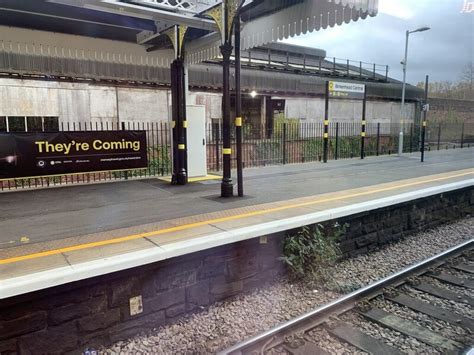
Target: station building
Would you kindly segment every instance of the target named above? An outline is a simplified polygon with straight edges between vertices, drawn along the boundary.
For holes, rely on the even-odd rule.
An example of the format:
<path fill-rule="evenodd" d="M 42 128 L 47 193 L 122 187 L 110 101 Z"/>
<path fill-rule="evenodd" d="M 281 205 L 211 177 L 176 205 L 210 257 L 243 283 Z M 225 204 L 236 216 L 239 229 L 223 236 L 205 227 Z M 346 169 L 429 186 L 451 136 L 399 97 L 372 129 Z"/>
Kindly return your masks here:
<path fill-rule="evenodd" d="M 0 131 L 19 131 L 54 130 L 65 124 L 99 123 L 111 125 L 138 122 L 166 122 L 171 116 L 170 72 L 168 68 L 159 66 L 163 60 L 151 52 L 144 53 L 139 45 L 102 38 L 87 38 L 88 46 L 98 48 L 95 52 L 78 50 L 86 37 L 61 33 L 54 33 L 15 27 L 0 26 L 0 125 Z M 324 102 L 325 82 L 331 80 L 364 83 L 367 88 L 367 121 L 397 124 L 400 120 L 400 99 L 402 86 L 400 82 L 390 77 L 388 66 L 346 59 L 328 58 L 324 50 L 297 46 L 281 43 L 275 43 L 242 52 L 242 66 L 243 114 L 246 126 L 271 128 L 281 118 L 304 122 L 322 122 L 324 115 Z M 219 123 L 221 118 L 222 65 L 218 59 L 188 66 L 188 89 L 187 104 L 206 106 L 206 123 Z M 361 119 L 362 106 L 359 100 L 331 100 L 329 115 L 331 121 L 357 121 Z M 407 122 L 413 122 L 419 119 L 420 104 L 424 90 L 407 85 Z M 137 55 L 125 55 L 120 53 L 133 53 Z M 68 45 L 75 50 L 67 49 Z"/>

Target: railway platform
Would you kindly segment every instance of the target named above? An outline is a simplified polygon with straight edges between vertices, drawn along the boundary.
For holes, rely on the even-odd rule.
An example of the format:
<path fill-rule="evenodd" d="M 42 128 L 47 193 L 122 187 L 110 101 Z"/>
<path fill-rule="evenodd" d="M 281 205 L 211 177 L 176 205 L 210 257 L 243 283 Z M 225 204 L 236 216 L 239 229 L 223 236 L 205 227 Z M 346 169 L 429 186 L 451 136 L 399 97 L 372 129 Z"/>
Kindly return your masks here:
<path fill-rule="evenodd" d="M 474 182 L 474 149 L 432 152 L 424 164 L 419 163 L 418 154 L 353 160 L 335 161 L 328 164 L 312 163 L 245 170 L 246 197 L 226 199 L 218 197 L 219 180 L 200 181 L 185 187 L 172 186 L 163 181 L 153 179 L 0 194 L 3 206 L 8 206 L 0 218 L 0 271 L 1 279 L 0 298 L 6 298 L 67 283 L 131 268 L 248 239 L 264 236 L 302 226 L 351 215 L 448 191 L 472 186 Z"/>

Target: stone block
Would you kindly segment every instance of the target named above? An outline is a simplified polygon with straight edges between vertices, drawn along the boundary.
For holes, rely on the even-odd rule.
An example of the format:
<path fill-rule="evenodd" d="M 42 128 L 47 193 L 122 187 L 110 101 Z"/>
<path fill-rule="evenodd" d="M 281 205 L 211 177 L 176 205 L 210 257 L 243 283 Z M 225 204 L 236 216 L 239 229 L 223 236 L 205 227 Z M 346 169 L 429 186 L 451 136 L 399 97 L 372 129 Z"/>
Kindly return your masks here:
<path fill-rule="evenodd" d="M 68 351 L 77 349 L 79 339 L 76 321 L 72 321 L 55 327 L 49 327 L 44 330 L 19 337 L 19 348 L 21 354 L 62 354 Z"/>
<path fill-rule="evenodd" d="M 0 340 L 7 339 L 34 332 L 44 329 L 47 325 L 47 321 L 46 312 L 42 311 L 32 313 L 19 318 L 6 321 L 0 321 Z"/>
<path fill-rule="evenodd" d="M 165 324 L 165 311 L 160 311 L 158 312 L 150 313 L 143 317 L 119 323 L 109 328 L 107 331 L 110 337 L 110 342 L 116 342 L 121 340 L 125 340 L 138 334 L 143 331 L 148 330 L 152 328 L 157 328 Z"/>
<path fill-rule="evenodd" d="M 120 321 L 120 308 L 116 308 L 104 312 L 93 314 L 89 316 L 84 317 L 78 320 L 79 329 L 84 332 L 92 332 L 96 331 L 100 329 L 105 329 L 114 324 Z"/>
<path fill-rule="evenodd" d="M 186 300 L 187 310 L 191 310 L 199 306 L 205 306 L 209 305 L 209 299 L 210 285 L 209 280 L 204 280 L 186 288 Z"/>
<path fill-rule="evenodd" d="M 17 353 L 18 351 L 18 345 L 17 340 L 15 337 L 14 339 L 10 339 L 2 341 L 0 339 L 0 354 L 4 355 L 12 355 Z"/>
<path fill-rule="evenodd" d="M 233 296 L 237 294 L 243 290 L 243 284 L 242 280 L 231 282 L 227 282 L 224 277 L 219 277 L 211 280 L 210 291 L 212 295 L 215 300 L 221 300 Z"/>
<path fill-rule="evenodd" d="M 197 275 L 198 279 L 205 279 L 216 276 L 224 274 L 226 269 L 226 257 L 222 255 L 212 255 L 214 256 L 209 256 L 205 258 L 203 263 L 197 271 Z"/>
<path fill-rule="evenodd" d="M 129 277 L 127 278 L 123 278 L 110 283 L 109 296 L 109 304 L 110 308 L 128 304 L 130 298 L 139 294 L 141 290 L 139 279 L 136 277 Z"/>
<path fill-rule="evenodd" d="M 255 275 L 258 271 L 258 259 L 257 254 L 253 253 L 248 255 L 245 257 L 233 259 L 228 261 L 226 265 L 226 275 L 229 280 L 237 280 L 246 278 Z"/>
<path fill-rule="evenodd" d="M 186 306 L 183 302 L 183 304 L 180 304 L 169 307 L 165 312 L 166 318 L 174 318 L 182 314 L 186 311 Z"/>
<path fill-rule="evenodd" d="M 185 303 L 185 288 L 179 288 L 171 290 L 162 292 L 151 298 L 143 300 L 144 312 L 148 313 L 166 309 L 174 305 L 178 304 Z"/>
<path fill-rule="evenodd" d="M 158 291 L 172 289 L 180 287 L 185 287 L 194 284 L 196 281 L 197 275 L 196 270 L 181 270 L 181 271 L 173 273 L 168 274 L 167 272 L 163 272 L 155 277 L 155 291 Z"/>
<path fill-rule="evenodd" d="M 54 297 L 47 297 L 48 308 L 51 309 L 62 306 L 63 305 L 80 303 L 91 298 L 106 294 L 106 284 L 104 283 L 102 284 L 98 284 L 85 286 L 66 291 L 59 294 L 55 294 Z"/>
<path fill-rule="evenodd" d="M 81 318 L 89 315 L 94 314 L 100 313 L 105 311 L 107 307 L 107 299 L 105 295 L 95 297 L 84 302 L 77 304 L 71 304 L 64 306 L 58 307 L 51 310 L 48 315 L 48 324 L 53 325 L 57 325 L 73 319 Z"/>

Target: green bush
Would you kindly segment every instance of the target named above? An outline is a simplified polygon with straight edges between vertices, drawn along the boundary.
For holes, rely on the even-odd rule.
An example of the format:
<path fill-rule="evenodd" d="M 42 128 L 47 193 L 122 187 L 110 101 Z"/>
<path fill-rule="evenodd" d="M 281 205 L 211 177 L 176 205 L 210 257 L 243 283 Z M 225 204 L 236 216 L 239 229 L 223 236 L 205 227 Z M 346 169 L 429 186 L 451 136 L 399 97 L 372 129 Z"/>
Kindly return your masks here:
<path fill-rule="evenodd" d="M 328 233 L 324 233 L 324 228 L 321 224 L 303 227 L 295 232 L 289 232 L 284 240 L 283 251 L 283 255 L 280 259 L 289 267 L 291 279 L 303 280 L 311 287 L 322 283 L 327 284 L 332 278 L 328 270 L 341 255 L 339 244 L 340 236 L 344 234 L 348 225 L 340 225 L 336 223 Z"/>

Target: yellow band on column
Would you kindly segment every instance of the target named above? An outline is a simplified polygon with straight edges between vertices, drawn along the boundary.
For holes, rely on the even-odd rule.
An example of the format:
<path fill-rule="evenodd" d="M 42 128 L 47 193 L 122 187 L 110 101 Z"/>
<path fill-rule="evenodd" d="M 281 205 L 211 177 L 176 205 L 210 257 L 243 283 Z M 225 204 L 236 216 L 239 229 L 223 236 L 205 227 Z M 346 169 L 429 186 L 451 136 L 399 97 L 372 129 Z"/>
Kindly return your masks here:
<path fill-rule="evenodd" d="M 178 144 L 178 149 L 180 150 L 184 150 L 185 148 L 185 144 Z"/>
<path fill-rule="evenodd" d="M 188 126 L 188 124 L 186 120 L 184 121 L 183 122 L 183 128 L 187 128 Z"/>
<path fill-rule="evenodd" d="M 235 126 L 239 127 L 242 126 L 242 117 L 236 117 L 235 120 Z"/>
<path fill-rule="evenodd" d="M 324 125 L 329 125 L 329 120 L 324 120 Z"/>
<path fill-rule="evenodd" d="M 425 121 L 423 121 L 423 127 L 426 127 L 427 126 L 427 122 Z"/>
<path fill-rule="evenodd" d="M 366 121 L 364 120 L 362 120 L 362 125 L 365 126 L 366 125 Z"/>
<path fill-rule="evenodd" d="M 365 137 L 366 135 L 366 133 L 365 132 L 361 132 L 361 137 Z"/>
<path fill-rule="evenodd" d="M 223 150 L 222 150 L 224 155 L 231 155 L 232 151 L 231 148 L 223 148 Z"/>
<path fill-rule="evenodd" d="M 328 138 L 328 133 L 324 133 L 323 136 L 323 138 Z"/>
<path fill-rule="evenodd" d="M 172 128 L 175 128 L 176 124 L 176 122 L 174 121 L 171 122 Z"/>

